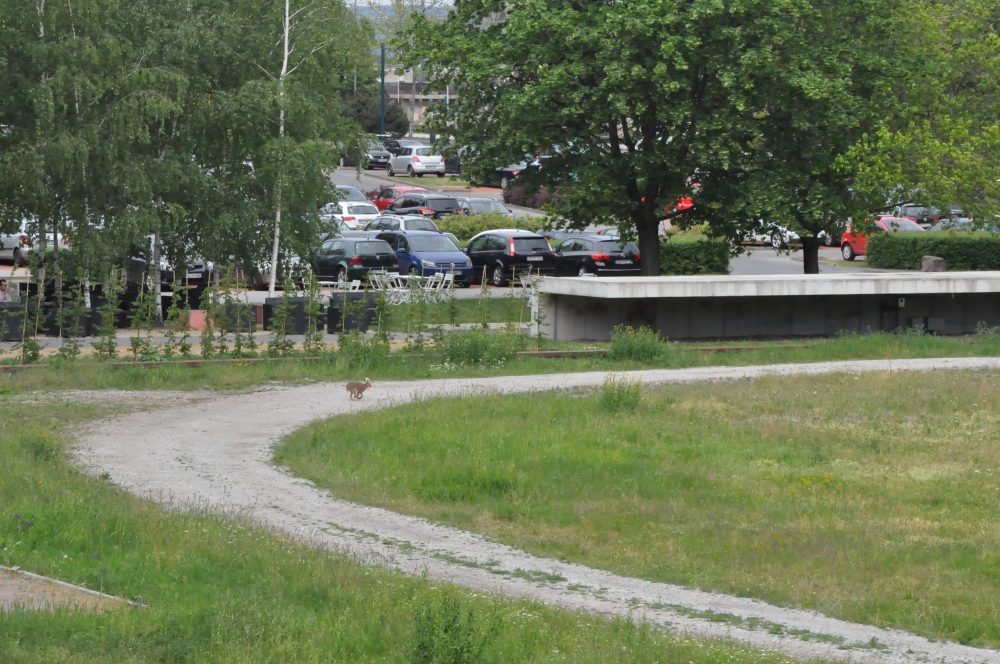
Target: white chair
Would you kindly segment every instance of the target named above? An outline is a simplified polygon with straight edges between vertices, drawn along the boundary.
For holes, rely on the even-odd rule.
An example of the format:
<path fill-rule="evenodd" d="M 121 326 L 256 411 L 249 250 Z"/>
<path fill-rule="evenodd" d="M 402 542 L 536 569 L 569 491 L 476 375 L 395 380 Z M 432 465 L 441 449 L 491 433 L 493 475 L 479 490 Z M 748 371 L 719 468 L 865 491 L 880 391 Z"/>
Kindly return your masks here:
<path fill-rule="evenodd" d="M 361 291 L 361 280 L 352 280 L 348 286 L 348 291 Z"/>
<path fill-rule="evenodd" d="M 439 285 L 442 283 L 444 274 L 440 273 L 434 273 L 420 284 L 421 293 L 425 301 L 430 302 L 436 301 L 436 295 Z"/>

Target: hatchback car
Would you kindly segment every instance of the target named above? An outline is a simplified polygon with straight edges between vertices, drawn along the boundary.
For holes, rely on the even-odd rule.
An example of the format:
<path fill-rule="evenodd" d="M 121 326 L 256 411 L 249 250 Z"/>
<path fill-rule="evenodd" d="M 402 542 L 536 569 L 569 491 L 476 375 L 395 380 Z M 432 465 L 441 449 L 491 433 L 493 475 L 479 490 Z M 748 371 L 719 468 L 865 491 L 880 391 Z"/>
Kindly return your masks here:
<path fill-rule="evenodd" d="M 414 191 L 406 193 L 389 205 L 386 211 L 393 214 L 402 215 L 421 215 L 433 218 L 439 218 L 459 211 L 459 203 L 454 197 L 439 193 Z"/>
<path fill-rule="evenodd" d="M 379 239 L 384 240 L 395 249 L 400 272 L 424 276 L 436 273 L 453 274 L 456 284 L 469 285 L 472 280 L 472 263 L 468 256 L 462 252 L 448 234 L 430 231 L 387 231 L 377 235 Z"/>
<path fill-rule="evenodd" d="M 423 187 L 404 185 L 385 186 L 385 184 L 372 194 L 371 201 L 379 210 L 385 210 L 391 203 L 407 193 L 418 191 L 423 192 L 429 191 Z"/>
<path fill-rule="evenodd" d="M 939 208 L 918 203 L 904 203 L 895 207 L 889 216 L 905 218 L 912 220 L 925 229 L 940 221 L 942 214 Z"/>
<path fill-rule="evenodd" d="M 869 235 L 865 233 L 854 232 L 853 228 L 849 227 L 841 237 L 841 252 L 844 259 L 852 262 L 857 256 L 866 254 Z M 874 221 L 871 232 L 925 232 L 923 228 L 911 219 L 903 217 L 890 217 L 886 216 Z"/>
<path fill-rule="evenodd" d="M 598 235 L 581 235 L 564 238 L 555 250 L 555 266 L 557 274 L 585 276 L 591 275 L 606 276 L 639 276 L 641 272 L 639 251 L 633 243 Z"/>
<path fill-rule="evenodd" d="M 320 215 L 320 220 L 326 222 L 333 220 L 341 221 L 349 229 L 354 230 L 379 217 L 379 210 L 372 202 L 341 201 L 335 204 L 327 204 Z"/>
<path fill-rule="evenodd" d="M 333 281 L 346 282 L 356 280 L 365 280 L 371 269 L 399 272 L 398 261 L 394 250 L 385 241 L 369 237 L 333 237 L 324 241 L 313 256 L 310 264 L 318 281 Z"/>
<path fill-rule="evenodd" d="M 475 279 L 482 279 L 481 275 L 486 274 L 494 286 L 503 286 L 518 275 L 529 271 L 541 274 L 552 274 L 555 269 L 555 258 L 547 239 L 538 233 L 517 229 L 498 229 L 485 231 L 473 237 L 465 250 L 472 263 Z"/>
<path fill-rule="evenodd" d="M 336 189 L 338 197 L 338 201 L 361 202 L 368 202 L 368 198 L 356 187 L 349 185 L 336 185 Z"/>
<path fill-rule="evenodd" d="M 401 146 L 389 161 L 387 165 L 387 174 L 391 177 L 397 174 L 405 174 L 411 177 L 415 176 L 420 177 L 426 174 L 434 174 L 440 177 L 445 177 L 445 165 L 443 156 L 436 153 L 431 146 L 417 145 L 415 146 Z"/>
<path fill-rule="evenodd" d="M 470 197 L 466 198 L 457 198 L 457 200 L 460 210 L 466 214 L 493 213 L 513 217 L 513 212 L 497 200 L 489 197 Z"/>
<path fill-rule="evenodd" d="M 398 230 L 405 231 L 419 230 L 428 231 L 439 231 L 439 229 L 433 221 L 425 217 L 417 215 L 409 216 L 405 216 L 384 214 L 381 216 L 368 222 L 363 228 L 366 231 Z"/>

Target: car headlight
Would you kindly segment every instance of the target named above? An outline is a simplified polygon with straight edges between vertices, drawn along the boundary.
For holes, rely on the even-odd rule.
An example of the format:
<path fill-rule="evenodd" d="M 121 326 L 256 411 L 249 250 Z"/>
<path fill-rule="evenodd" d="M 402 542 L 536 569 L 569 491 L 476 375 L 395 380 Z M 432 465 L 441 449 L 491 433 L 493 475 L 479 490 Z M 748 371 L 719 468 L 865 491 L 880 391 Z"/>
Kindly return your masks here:
<path fill-rule="evenodd" d="M 430 261 L 424 260 L 426 261 L 422 261 L 423 266 L 429 268 L 436 268 L 437 266 L 436 262 L 432 261 Z"/>

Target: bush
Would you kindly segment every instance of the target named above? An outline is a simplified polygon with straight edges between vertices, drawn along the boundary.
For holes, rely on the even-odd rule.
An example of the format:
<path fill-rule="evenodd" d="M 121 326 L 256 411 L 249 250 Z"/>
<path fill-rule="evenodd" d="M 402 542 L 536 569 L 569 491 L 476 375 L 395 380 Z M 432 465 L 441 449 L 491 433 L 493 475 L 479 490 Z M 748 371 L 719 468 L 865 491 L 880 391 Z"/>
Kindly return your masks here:
<path fill-rule="evenodd" d="M 946 260 L 949 270 L 1000 270 L 1000 234 L 988 233 L 876 233 L 868 240 L 867 261 L 869 265 L 879 268 L 921 270 L 922 257 L 926 255 L 938 256 Z"/>
<path fill-rule="evenodd" d="M 455 214 L 436 221 L 439 228 L 444 231 L 452 233 L 461 241 L 466 242 L 475 235 L 486 230 L 502 228 L 509 228 L 513 226 L 526 230 L 537 231 L 541 229 L 545 222 L 545 217 L 524 217 L 514 220 L 507 216 L 496 213 L 482 213 L 469 215 Z"/>
<path fill-rule="evenodd" d="M 660 239 L 660 275 L 729 274 L 730 248 L 725 241 L 679 236 L 668 236 Z"/>
<path fill-rule="evenodd" d="M 620 360 L 650 361 L 656 359 L 665 350 L 665 346 L 660 336 L 649 327 L 643 326 L 637 330 L 628 325 L 616 325 L 612 332 L 610 342 L 610 354 L 613 359 Z"/>
<path fill-rule="evenodd" d="M 617 378 L 613 375 L 608 375 L 602 386 L 599 402 L 602 409 L 607 412 L 616 413 L 621 411 L 634 412 L 641 399 L 641 384 L 622 378 Z"/>
<path fill-rule="evenodd" d="M 526 338 L 518 332 L 502 332 L 495 334 L 483 328 L 464 331 L 451 331 L 443 335 L 436 345 L 441 353 L 443 361 L 452 365 L 463 366 L 501 366 L 526 347 Z"/>

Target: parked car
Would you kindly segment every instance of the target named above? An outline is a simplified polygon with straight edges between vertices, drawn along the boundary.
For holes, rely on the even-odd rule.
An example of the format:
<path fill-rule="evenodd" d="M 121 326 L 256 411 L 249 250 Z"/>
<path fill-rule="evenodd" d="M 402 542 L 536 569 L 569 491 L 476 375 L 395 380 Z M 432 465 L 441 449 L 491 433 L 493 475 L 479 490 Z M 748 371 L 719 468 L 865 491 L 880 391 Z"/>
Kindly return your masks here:
<path fill-rule="evenodd" d="M 385 241 L 370 237 L 333 237 L 324 241 L 312 257 L 310 263 L 313 271 L 319 281 L 337 281 L 346 282 L 356 280 L 366 281 L 369 270 L 373 269 L 398 272 L 398 260 L 394 251 Z"/>
<path fill-rule="evenodd" d="M 768 245 L 775 249 L 782 249 L 792 245 L 801 244 L 801 238 L 797 232 L 777 224 L 771 224 L 761 221 L 743 240 L 747 243 Z M 836 246 L 836 235 L 822 229 L 817 236 L 826 247 Z"/>
<path fill-rule="evenodd" d="M 354 230 L 379 217 L 379 211 L 377 207 L 366 199 L 366 202 L 343 201 L 325 206 L 320 215 L 321 221 L 335 220 L 340 221 L 349 229 Z"/>
<path fill-rule="evenodd" d="M 590 275 L 607 276 L 637 276 L 641 275 L 640 256 L 638 249 L 633 243 L 598 235 L 579 235 L 564 238 L 555 251 L 555 270 L 557 274 L 584 276 Z"/>
<path fill-rule="evenodd" d="M 15 267 L 20 267 L 26 265 L 29 254 L 31 250 L 31 241 L 27 226 L 27 220 L 22 220 L 19 228 L 10 233 L 4 233 L 0 234 L 0 259 L 7 261 L 12 262 Z"/>
<path fill-rule="evenodd" d="M 422 215 L 433 218 L 439 218 L 459 211 L 459 204 L 454 197 L 438 193 L 413 191 L 404 194 L 388 206 L 387 212 L 399 215 Z"/>
<path fill-rule="evenodd" d="M 504 286 L 513 278 L 530 270 L 535 273 L 544 274 L 552 274 L 555 270 L 555 259 L 554 254 L 546 238 L 538 233 L 517 229 L 497 229 L 482 232 L 472 238 L 465 251 L 471 260 L 474 272 L 474 279 L 480 280 L 484 271 L 494 286 Z"/>
<path fill-rule="evenodd" d="M 405 174 L 410 177 L 421 177 L 425 174 L 434 174 L 440 177 L 445 177 L 445 169 L 444 158 L 439 154 L 435 154 L 433 147 L 422 145 L 414 145 L 410 146 L 401 146 L 389 161 L 387 165 L 387 174 L 391 177 L 397 174 Z"/>
<path fill-rule="evenodd" d="M 489 197 L 464 197 L 460 198 L 456 198 L 460 211 L 466 214 L 489 213 L 495 213 L 513 217 L 513 212 L 497 200 Z"/>
<path fill-rule="evenodd" d="M 857 233 L 849 226 L 841 237 L 841 253 L 845 260 L 852 261 L 859 255 L 865 255 L 869 237 L 867 233 Z M 884 216 L 874 221 L 872 232 L 924 232 L 923 228 L 910 218 Z"/>
<path fill-rule="evenodd" d="M 35 235 L 34 221 L 22 219 L 16 228 L 9 233 L 0 233 L 0 260 L 9 261 L 16 267 L 21 267 L 27 264 L 28 258 L 34 247 L 32 239 Z M 67 236 L 61 233 L 57 236 L 60 250 L 69 248 L 69 241 Z M 53 246 L 53 233 L 47 233 L 45 240 L 46 249 L 50 251 Z"/>
<path fill-rule="evenodd" d="M 1000 232 L 1000 225 L 992 223 L 979 223 L 970 218 L 964 217 L 958 217 L 941 220 L 928 229 L 931 232 L 953 231 L 956 232 L 986 232 L 995 233 Z"/>
<path fill-rule="evenodd" d="M 523 172 L 529 169 L 539 169 L 550 157 L 544 155 L 535 157 L 529 156 L 524 160 L 496 169 L 495 178 L 490 184 L 498 184 L 501 188 L 506 190 Z"/>
<path fill-rule="evenodd" d="M 408 139 L 397 136 L 392 136 L 383 139 L 383 145 L 386 150 L 393 154 L 397 154 L 404 147 L 423 146 L 427 145 L 423 141 L 415 139 Z"/>
<path fill-rule="evenodd" d="M 470 285 L 472 281 L 472 263 L 468 256 L 462 252 L 448 235 L 432 231 L 386 231 L 379 234 L 378 238 L 387 242 L 395 250 L 400 272 L 424 276 L 440 272 L 445 274 L 450 273 L 454 275 L 455 283 L 461 285 Z"/>
<path fill-rule="evenodd" d="M 365 169 L 385 168 L 392 155 L 384 146 L 382 143 L 376 140 L 372 140 L 367 146 L 365 152 L 366 160 L 363 165 Z"/>
<path fill-rule="evenodd" d="M 940 221 L 942 214 L 939 208 L 918 203 L 904 203 L 894 207 L 889 216 L 910 219 L 925 229 Z"/>
<path fill-rule="evenodd" d="M 385 210 L 391 203 L 407 193 L 417 191 L 426 192 L 428 189 L 419 186 L 401 185 L 383 185 L 372 194 L 371 201 L 379 210 Z"/>
<path fill-rule="evenodd" d="M 368 197 L 356 187 L 348 185 L 336 185 L 336 189 L 338 196 L 338 202 L 350 201 L 353 202 L 368 202 Z"/>
<path fill-rule="evenodd" d="M 426 217 L 418 215 L 413 215 L 405 216 L 399 215 L 383 214 L 382 216 L 369 222 L 364 226 L 363 230 L 368 231 L 377 231 L 394 230 L 411 231 L 415 230 L 430 231 L 440 231 L 434 222 Z"/>

